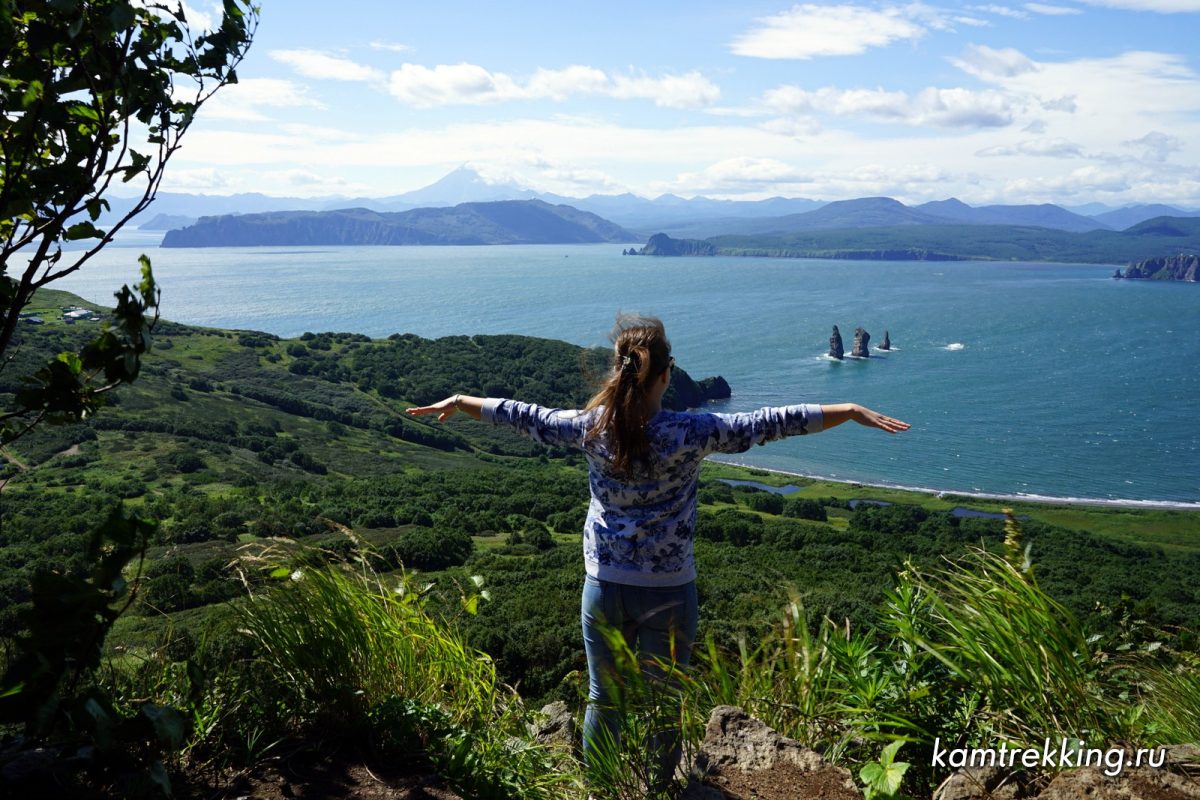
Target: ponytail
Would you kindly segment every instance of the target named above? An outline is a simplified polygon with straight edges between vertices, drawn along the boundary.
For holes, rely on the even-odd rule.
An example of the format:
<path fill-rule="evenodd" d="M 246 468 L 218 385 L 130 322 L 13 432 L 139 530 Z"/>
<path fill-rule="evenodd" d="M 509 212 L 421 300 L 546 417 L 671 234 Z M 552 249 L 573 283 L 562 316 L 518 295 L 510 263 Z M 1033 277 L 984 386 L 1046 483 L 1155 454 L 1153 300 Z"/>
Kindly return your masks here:
<path fill-rule="evenodd" d="M 639 473 L 650 475 L 653 471 L 650 443 L 646 433 L 645 400 L 650 384 L 670 365 L 670 347 L 662 322 L 656 318 L 620 314 L 610 337 L 614 345 L 614 360 L 611 374 L 586 406 L 587 410 L 602 408 L 587 433 L 587 439 L 602 438 L 606 441 L 612 465 L 616 474 L 631 477 Z"/>

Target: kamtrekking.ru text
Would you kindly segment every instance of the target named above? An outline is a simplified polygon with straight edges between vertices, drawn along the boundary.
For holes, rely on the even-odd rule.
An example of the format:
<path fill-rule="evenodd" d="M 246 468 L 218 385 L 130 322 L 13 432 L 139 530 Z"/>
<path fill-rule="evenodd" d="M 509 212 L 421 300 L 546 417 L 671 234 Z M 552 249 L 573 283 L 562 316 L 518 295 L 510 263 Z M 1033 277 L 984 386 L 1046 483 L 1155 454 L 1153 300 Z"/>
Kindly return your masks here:
<path fill-rule="evenodd" d="M 1052 747 L 1050 738 L 1045 738 L 1042 748 L 1012 747 L 1002 743 L 999 747 L 979 748 L 945 748 L 939 737 L 935 739 L 931 764 L 936 767 L 956 769 L 966 767 L 1013 767 L 1061 769 L 1089 766 L 1104 767 L 1104 775 L 1111 777 L 1118 775 L 1127 767 L 1148 766 L 1161 769 L 1166 759 L 1166 748 L 1140 749 L 1130 752 L 1120 748 L 1101 749 L 1085 747 L 1079 740 L 1062 739 L 1059 747 Z"/>

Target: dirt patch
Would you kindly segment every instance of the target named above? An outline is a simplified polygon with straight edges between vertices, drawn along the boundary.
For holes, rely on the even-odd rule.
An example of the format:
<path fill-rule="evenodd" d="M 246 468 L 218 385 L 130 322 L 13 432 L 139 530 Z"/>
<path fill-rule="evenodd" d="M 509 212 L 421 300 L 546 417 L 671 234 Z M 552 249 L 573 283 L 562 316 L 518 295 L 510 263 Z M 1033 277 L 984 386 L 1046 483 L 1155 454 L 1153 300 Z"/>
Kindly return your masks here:
<path fill-rule="evenodd" d="M 421 763 L 383 763 L 354 749 L 347 749 L 323 752 L 308 750 L 264 762 L 251 769 L 224 774 L 214 781 L 195 775 L 184 775 L 173 780 L 174 795 L 182 800 L 314 800 L 332 798 L 351 800 L 461 800 L 460 796 L 448 788 L 443 780 Z"/>
<path fill-rule="evenodd" d="M 769 769 L 750 772 L 744 772 L 733 767 L 706 776 L 704 784 L 720 790 L 729 800 L 796 800 L 800 798 L 819 798 L 823 800 L 861 800 L 862 795 L 847 788 L 842 774 L 834 769 L 806 770 L 794 765 L 780 763 Z"/>

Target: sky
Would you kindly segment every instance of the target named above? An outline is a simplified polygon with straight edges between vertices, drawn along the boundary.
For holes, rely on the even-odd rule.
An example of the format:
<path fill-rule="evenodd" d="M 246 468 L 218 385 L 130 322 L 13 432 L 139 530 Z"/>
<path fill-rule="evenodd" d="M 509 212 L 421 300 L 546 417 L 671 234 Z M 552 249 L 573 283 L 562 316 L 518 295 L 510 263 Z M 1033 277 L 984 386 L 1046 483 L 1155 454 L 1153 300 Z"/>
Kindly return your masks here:
<path fill-rule="evenodd" d="M 226 87 L 204 106 L 168 169 L 162 190 L 214 194 L 255 191 L 279 196 L 385 197 L 420 188 L 465 164 L 492 180 L 575 197 L 626 192 L 752 200 L 775 196 L 833 200 L 885 195 L 910 204 L 956 197 L 968 203 L 1130 204 L 1159 202 L 1200 209 L 1200 0 L 1076 0 L 948 4 L 725 2 L 460 2 L 261 0 L 261 23 L 236 85 Z M 199 27 L 217 16 L 217 4 L 190 0 L 190 17 Z"/>

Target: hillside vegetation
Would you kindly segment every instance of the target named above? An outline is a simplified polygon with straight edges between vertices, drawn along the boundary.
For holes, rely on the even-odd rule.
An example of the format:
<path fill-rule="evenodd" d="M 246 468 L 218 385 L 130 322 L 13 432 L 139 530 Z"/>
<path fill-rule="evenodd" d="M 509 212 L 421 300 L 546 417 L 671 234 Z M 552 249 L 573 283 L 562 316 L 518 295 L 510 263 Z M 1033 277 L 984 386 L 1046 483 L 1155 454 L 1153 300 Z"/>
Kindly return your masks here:
<path fill-rule="evenodd" d="M 583 797 L 582 775 L 574 760 L 527 741 L 530 708 L 556 698 L 579 710 L 586 674 L 578 621 L 587 479 L 583 459 L 459 417 L 440 427 L 402 416 L 402 409 L 459 391 L 574 407 L 589 395 L 584 369 L 599 370 L 609 356 L 559 342 L 519 336 L 372 339 L 352 333 L 308 333 L 294 339 L 162 322 L 140 378 L 85 425 L 42 428 L 5 450 L 0 558 L 0 634 L 17 643 L 40 614 L 29 585 L 38 573 L 89 574 L 89 535 L 118 501 L 156 521 L 144 564 L 132 559 L 124 573 L 138 593 L 105 642 L 106 677 L 119 709 L 150 696 L 191 720 L 165 763 L 190 775 L 197 764 L 249 765 L 271 752 L 271 743 L 324 731 L 385 753 L 423 751 L 436 770 L 467 797 Z M 1019 533 L 998 519 L 956 516 L 957 506 L 996 512 L 1000 504 L 812 481 L 709 463 L 702 474 L 696 548 L 702 624 L 698 668 L 685 687 L 688 741 L 696 741 L 709 708 L 722 701 L 743 704 L 787 735 L 830 746 L 849 764 L 869 761 L 887 739 L 907 738 L 909 761 L 926 763 L 934 736 L 993 741 L 1056 735 L 1161 743 L 1200 735 L 1186 709 L 1197 700 L 1195 619 L 1200 618 L 1200 547 L 1195 513 L 1023 505 Z M 0 377 L 3 382 L 86 335 L 88 322 L 63 323 L 60 308 L 86 304 L 64 293 L 44 292 L 34 302 L 46 325 L 24 324 L 16 361 Z M 911 794 L 925 797 L 944 776 L 922 766 L 905 780 Z M 722 481 L 731 477 L 801 488 L 787 497 Z M 890 506 L 849 503 L 861 499 L 892 501 Z M 975 621 L 955 617 L 983 607 Z M 642 701 L 630 696 L 630 721 Z"/>
<path fill-rule="evenodd" d="M 921 224 L 844 228 L 711 237 L 711 241 L 723 255 L 817 258 L 871 258 L 870 251 L 925 252 L 936 255 L 938 259 L 1003 260 L 1121 264 L 1153 257 L 1200 250 L 1200 219 L 1161 217 L 1140 223 L 1122 231 L 1101 230 L 1074 232 L 1027 226 L 960 224 Z"/>
<path fill-rule="evenodd" d="M 422 208 L 401 212 L 378 212 L 361 208 L 327 211 L 289 211 L 205 217 L 187 227 L 166 232 L 162 247 L 256 246 L 269 245 L 459 245 L 630 242 L 638 237 L 599 216 L 562 205 L 552 205 L 539 200 L 513 200 L 484 203 L 465 203 L 449 208 Z"/>

